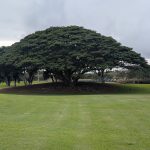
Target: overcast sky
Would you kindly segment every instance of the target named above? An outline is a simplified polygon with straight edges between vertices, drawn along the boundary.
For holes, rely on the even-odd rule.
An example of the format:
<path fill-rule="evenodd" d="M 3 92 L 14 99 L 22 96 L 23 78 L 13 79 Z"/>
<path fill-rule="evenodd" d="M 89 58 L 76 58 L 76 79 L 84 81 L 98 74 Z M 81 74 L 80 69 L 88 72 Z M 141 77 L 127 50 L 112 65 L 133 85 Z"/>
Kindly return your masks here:
<path fill-rule="evenodd" d="M 123 44 L 130 47 L 134 48 L 134 50 L 142 54 L 145 58 L 150 58 L 150 0 L 0 0 L 0 46 L 5 45 L 9 45 L 14 42 L 18 41 L 26 35 L 35 31 L 44 29 L 50 27 L 50 26 L 75 25 L 83 26 L 87 28 L 92 29 L 104 35 L 111 36 L 113 37 Z"/>

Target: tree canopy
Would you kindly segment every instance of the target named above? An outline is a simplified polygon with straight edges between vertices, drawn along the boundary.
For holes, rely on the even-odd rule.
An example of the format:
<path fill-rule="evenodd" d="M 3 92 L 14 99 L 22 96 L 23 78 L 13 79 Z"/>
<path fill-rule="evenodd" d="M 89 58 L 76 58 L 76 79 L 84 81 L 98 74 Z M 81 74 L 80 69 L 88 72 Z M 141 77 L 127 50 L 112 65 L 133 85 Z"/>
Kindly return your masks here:
<path fill-rule="evenodd" d="M 132 49 L 122 45 L 111 37 L 107 37 L 100 34 L 94 31 L 86 29 L 82 27 L 74 26 L 70 26 L 66 27 L 51 27 L 45 30 L 36 32 L 27 36 L 19 42 L 16 43 L 9 47 L 2 47 L 0 50 L 0 78 L 5 77 L 8 83 L 12 80 L 18 81 L 21 74 L 25 81 L 32 85 L 33 78 L 36 72 L 41 69 L 44 70 L 44 75 L 46 78 L 51 77 L 54 79 L 62 81 L 68 85 L 72 84 L 76 84 L 82 75 L 87 72 L 92 71 L 96 71 L 101 77 L 103 82 L 104 78 L 104 73 L 106 69 L 111 69 L 116 67 L 120 67 L 129 69 L 135 67 L 141 68 L 145 68 L 148 66 L 144 58 L 139 54 L 132 50 Z"/>

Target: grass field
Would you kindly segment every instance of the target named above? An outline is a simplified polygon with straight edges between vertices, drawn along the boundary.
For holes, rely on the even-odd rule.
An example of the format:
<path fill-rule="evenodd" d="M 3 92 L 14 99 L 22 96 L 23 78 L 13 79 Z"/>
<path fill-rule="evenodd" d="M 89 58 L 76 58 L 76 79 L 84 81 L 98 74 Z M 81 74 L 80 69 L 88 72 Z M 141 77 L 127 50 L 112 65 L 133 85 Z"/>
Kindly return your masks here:
<path fill-rule="evenodd" d="M 3 88 L 8 88 L 5 82 L 2 82 L 0 85 L 0 89 Z M 21 86 L 25 86 L 24 82 L 22 81 L 21 80 L 18 84 L 18 82 L 15 84 L 20 87 Z M 34 81 L 33 84 L 46 83 L 48 81 L 43 81 L 37 82 L 39 81 Z M 14 87 L 14 82 L 11 82 L 11 86 L 9 87 Z"/>
<path fill-rule="evenodd" d="M 150 150 L 150 94 L 115 94 L 81 95 L 26 95 L 4 94 L 0 94 L 0 150 Z M 148 91 L 149 84 L 145 87 Z M 125 85 L 131 87 L 136 85 Z M 141 90 L 144 91 L 143 87 L 140 86 Z"/>

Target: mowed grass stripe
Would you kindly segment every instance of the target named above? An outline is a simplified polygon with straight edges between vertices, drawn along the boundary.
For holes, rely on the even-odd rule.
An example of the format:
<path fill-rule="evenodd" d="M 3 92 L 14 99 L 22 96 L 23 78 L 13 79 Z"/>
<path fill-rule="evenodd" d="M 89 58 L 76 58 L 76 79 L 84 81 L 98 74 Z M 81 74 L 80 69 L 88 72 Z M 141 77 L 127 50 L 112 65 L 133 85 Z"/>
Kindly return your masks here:
<path fill-rule="evenodd" d="M 4 128 L 4 131 L 0 133 L 1 137 L 2 137 L 1 142 L 3 146 L 8 145 L 2 143 L 3 141 L 3 137 L 5 138 L 4 140 L 11 139 L 12 137 L 12 133 L 14 132 L 13 136 L 13 140 L 11 141 L 10 142 L 12 148 L 19 147 L 17 148 L 21 149 L 25 147 L 21 147 L 25 145 L 27 149 L 32 149 L 32 147 L 38 148 L 42 148 L 48 143 L 52 141 L 52 139 L 58 139 L 55 136 L 59 130 L 61 126 L 61 121 L 65 120 L 65 115 L 69 113 L 67 112 L 66 111 L 67 107 L 66 103 L 56 103 L 58 99 L 53 97 L 51 102 L 51 96 L 48 100 L 42 97 L 40 97 L 41 99 L 30 97 L 26 101 L 22 101 L 21 96 L 18 97 L 21 97 L 14 101 L 9 99 L 8 102 L 12 101 L 9 113 L 0 118 L 5 118 L 5 121 L 0 123 L 0 127 L 2 131 Z M 49 138 L 50 136 L 51 140 L 49 142 Z M 3 148 L 7 150 L 7 147 Z M 22 110 L 23 105 L 24 109 Z M 31 138 L 34 137 L 34 139 Z"/>
<path fill-rule="evenodd" d="M 105 95 L 103 98 L 104 102 L 96 104 L 96 106 L 94 102 L 91 106 L 92 114 L 92 118 L 93 126 L 92 124 L 93 130 L 97 134 L 93 136 L 93 145 L 96 147 L 93 149 L 107 149 L 107 147 L 111 147 L 112 150 L 118 149 L 122 149 L 126 148 L 130 149 L 141 149 L 141 145 L 144 149 L 148 150 L 150 144 L 148 140 L 149 139 L 150 139 L 149 133 L 150 135 L 150 123 L 149 114 L 150 102 L 148 96 L 147 99 L 143 100 L 144 98 L 143 96 L 139 96 L 133 95 L 135 96 L 124 95 L 120 97 L 120 96 L 116 95 L 112 96 Z M 102 100 L 102 97 L 99 98 Z"/>
<path fill-rule="evenodd" d="M 58 123 L 58 129 L 55 125 L 54 127 L 55 131 L 53 135 L 53 137 L 49 137 L 49 140 L 47 149 L 51 148 L 51 149 L 55 150 L 68 149 L 73 149 L 74 142 L 76 138 L 76 135 L 74 133 L 76 126 L 76 125 L 78 121 L 78 113 L 76 105 L 72 99 L 69 98 L 71 97 L 64 97 L 63 101 L 61 100 L 61 96 L 59 100 L 59 102 L 65 103 L 65 106 L 67 106 L 64 110 L 64 114 L 60 114 L 63 119 L 59 125 Z M 64 115 L 62 115 L 65 114 L 65 118 Z"/>
<path fill-rule="evenodd" d="M 78 150 L 109 150 L 111 147 L 111 150 L 149 150 L 150 144 L 150 95 L 117 95 L 90 95 L 56 96 L 42 96 L 8 95 L 0 95 L 0 149 L 15 150 L 29 150 L 27 149 L 36 150 L 40 149 L 49 150 L 71 150 L 69 149 Z"/>
<path fill-rule="evenodd" d="M 84 103 L 85 101 L 84 97 L 82 97 L 83 101 L 78 101 L 78 112 L 79 112 L 77 128 L 76 132 L 77 134 L 76 133 L 77 140 L 75 144 L 75 149 L 79 150 L 82 149 L 80 150 L 84 149 L 88 150 L 92 148 L 91 145 L 90 141 L 89 132 L 92 132 L 90 131 L 91 129 L 91 121 L 90 110 L 88 108 L 86 103 Z"/>

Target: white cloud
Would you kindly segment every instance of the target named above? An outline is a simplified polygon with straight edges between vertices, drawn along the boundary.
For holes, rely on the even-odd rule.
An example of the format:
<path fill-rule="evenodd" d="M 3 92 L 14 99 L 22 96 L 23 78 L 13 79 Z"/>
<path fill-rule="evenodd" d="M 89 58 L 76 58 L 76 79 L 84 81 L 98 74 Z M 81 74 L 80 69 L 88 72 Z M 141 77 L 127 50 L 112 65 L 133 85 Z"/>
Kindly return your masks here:
<path fill-rule="evenodd" d="M 148 64 L 150 65 L 150 59 L 147 59 Z"/>
<path fill-rule="evenodd" d="M 17 41 L 0 41 L 0 47 L 3 46 L 10 46 L 16 42 Z"/>
<path fill-rule="evenodd" d="M 1 0 L 0 11 L 0 41 L 17 41 L 26 35 L 31 33 L 37 30 L 41 30 L 47 28 L 51 26 L 74 25 L 84 26 L 84 27 L 95 30 L 103 34 L 112 36 L 118 40 L 125 45 L 131 47 L 136 51 L 146 58 L 150 58 L 150 44 L 149 40 L 150 34 L 150 0 Z M 6 44 L 10 42 L 6 42 Z"/>

